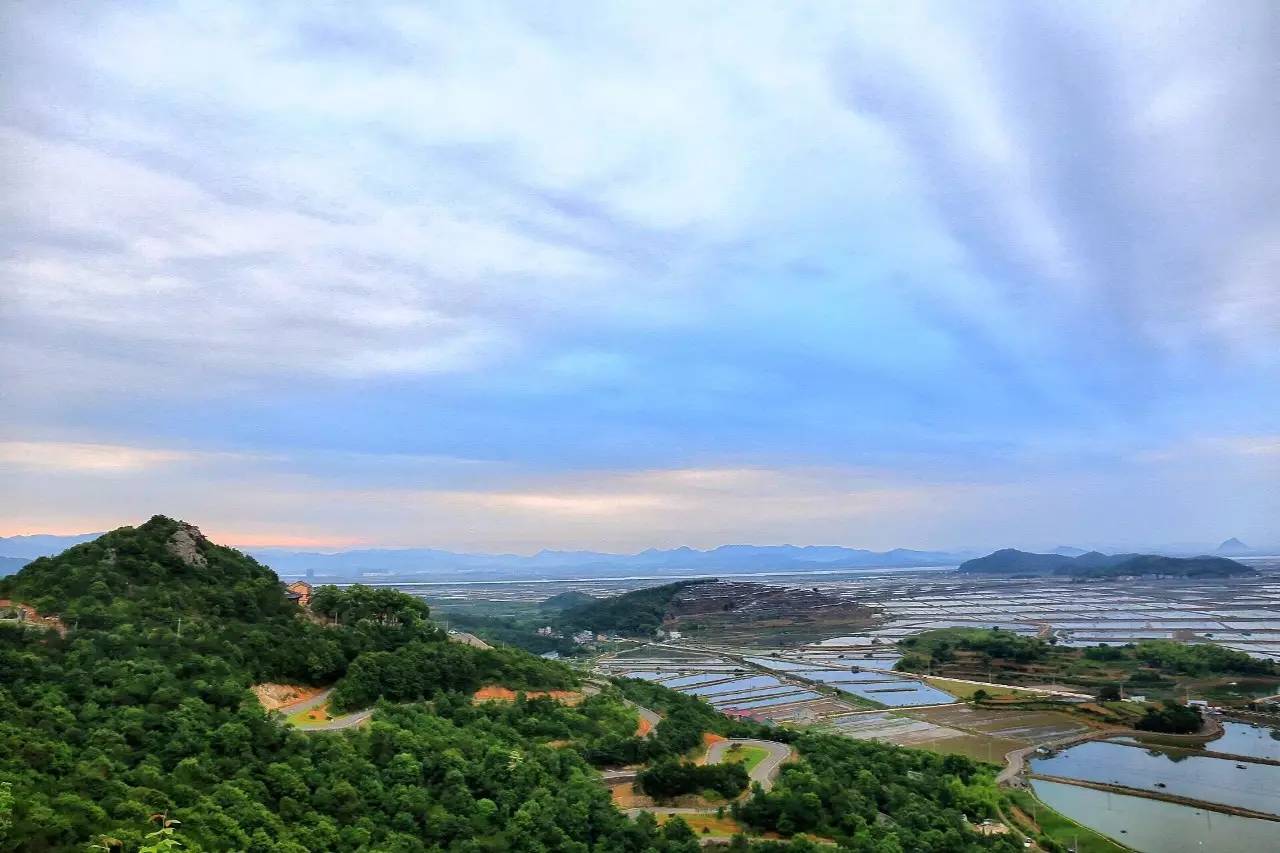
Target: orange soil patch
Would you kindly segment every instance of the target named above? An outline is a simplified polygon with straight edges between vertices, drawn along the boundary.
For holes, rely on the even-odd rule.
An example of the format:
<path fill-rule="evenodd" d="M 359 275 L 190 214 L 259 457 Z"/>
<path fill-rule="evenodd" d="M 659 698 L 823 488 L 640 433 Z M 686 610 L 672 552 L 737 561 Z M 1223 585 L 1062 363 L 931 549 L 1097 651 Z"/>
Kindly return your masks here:
<path fill-rule="evenodd" d="M 495 701 L 512 702 L 516 700 L 518 692 L 496 685 L 488 685 L 477 690 L 473 695 L 473 700 L 477 702 Z M 576 705 L 584 699 L 584 695 L 580 692 L 574 691 L 554 691 L 522 691 L 528 699 L 547 697 L 567 705 Z"/>
<path fill-rule="evenodd" d="M 61 636 L 65 636 L 67 632 L 66 627 L 57 616 L 43 616 L 31 605 L 6 599 L 0 599 L 0 609 L 20 614 L 22 619 L 28 624 L 57 629 Z"/>
<path fill-rule="evenodd" d="M 325 722 L 329 720 L 328 708 L 327 704 L 323 704 L 307 711 L 302 715 L 301 719 L 310 722 Z"/>
<path fill-rule="evenodd" d="M 713 814 L 681 814 L 679 815 L 697 835 L 703 835 L 705 830 L 707 835 L 722 836 L 731 836 L 745 831 L 744 827 L 729 817 L 720 818 Z M 674 815 L 655 813 L 655 818 L 660 825 L 671 819 Z"/>
<path fill-rule="evenodd" d="M 251 687 L 251 691 L 255 694 L 262 706 L 268 710 L 278 710 L 284 707 L 313 697 L 323 692 L 323 688 L 318 688 L 306 686 L 271 683 L 263 683 Z"/>
<path fill-rule="evenodd" d="M 649 734 L 653 727 L 649 720 L 641 716 L 638 720 L 637 728 L 634 736 L 643 737 Z"/>
<path fill-rule="evenodd" d="M 650 806 L 653 802 L 651 798 L 635 791 L 633 783 L 621 783 L 610 787 L 611 798 L 616 806 L 621 809 Z"/>
<path fill-rule="evenodd" d="M 710 732 L 705 732 L 702 737 L 702 744 L 700 750 L 700 754 L 693 760 L 697 764 L 705 764 L 708 749 L 716 743 L 727 740 L 726 737 Z"/>

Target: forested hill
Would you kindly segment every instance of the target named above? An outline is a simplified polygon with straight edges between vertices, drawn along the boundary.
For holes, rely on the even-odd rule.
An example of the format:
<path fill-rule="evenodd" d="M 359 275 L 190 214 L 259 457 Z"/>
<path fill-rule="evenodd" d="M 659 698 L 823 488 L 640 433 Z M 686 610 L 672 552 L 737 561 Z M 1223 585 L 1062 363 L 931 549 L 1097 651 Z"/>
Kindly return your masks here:
<path fill-rule="evenodd" d="M 19 573 L 0 581 L 0 595 L 30 604 L 43 613 L 59 613 L 65 621 L 78 619 L 119 620 L 150 622 L 175 618 L 179 614 L 229 618 L 245 621 L 292 614 L 297 609 L 286 597 L 275 573 L 238 551 L 212 543 L 193 526 L 158 515 L 138 527 L 124 527 L 72 547 L 54 557 L 41 557 L 27 564 Z"/>
<path fill-rule="evenodd" d="M 541 756 L 531 761 L 527 773 L 485 793 L 466 794 L 441 784 L 453 808 L 443 808 L 436 794 L 395 792 L 410 779 L 450 774 L 454 765 L 478 770 L 489 750 L 521 746 L 527 737 L 502 723 L 484 723 L 470 732 L 470 702 L 448 702 L 492 681 L 519 689 L 570 688 L 577 682 L 570 669 L 512 649 L 483 650 L 448 642 L 419 599 L 390 590 L 320 588 L 316 594 L 324 619 L 309 619 L 288 599 L 274 572 L 238 552 L 211 543 L 190 525 L 158 516 L 135 528 L 122 528 L 53 557 L 41 558 L 0 583 L 0 595 L 61 618 L 61 630 L 42 624 L 0 623 L 0 851 L 82 850 L 101 837 L 121 841 L 108 849 L 139 850 L 157 812 L 181 819 L 185 849 L 290 851 L 360 849 L 417 850 L 458 838 L 506 838 L 502 828 L 528 798 L 571 790 L 571 776 L 588 772 L 584 761 Z M 351 707 L 385 700 L 442 702 L 452 710 L 411 731 L 383 727 L 378 755 L 367 733 L 313 740 L 285 728 L 260 708 L 248 688 L 259 681 L 335 685 L 334 703 Z M 594 795 L 565 807 L 566 816 L 609 806 Z M 390 771 L 385 762 L 402 752 L 407 759 Z M 496 840 L 485 849 L 516 849 Z M 588 734 L 599 723 L 581 722 Z"/>
<path fill-rule="evenodd" d="M 714 579 L 696 579 L 642 589 L 603 599 L 593 600 L 564 610 L 554 621 L 563 630 L 586 630 L 650 637 L 662 624 L 674 597 L 682 590 L 690 586 L 710 582 Z"/>
<path fill-rule="evenodd" d="M 959 572 L 979 574 L 1020 575 L 1055 575 L 1090 578 L 1142 575 L 1159 575 L 1185 577 L 1220 577 L 1255 573 L 1254 569 L 1231 559 L 1207 556 L 1184 558 L 1157 555 L 1127 554 L 1107 555 L 1095 551 L 1073 557 L 1060 554 L 1046 554 L 1026 552 L 1015 549 L 1002 549 L 984 557 L 967 561 L 959 567 Z"/>

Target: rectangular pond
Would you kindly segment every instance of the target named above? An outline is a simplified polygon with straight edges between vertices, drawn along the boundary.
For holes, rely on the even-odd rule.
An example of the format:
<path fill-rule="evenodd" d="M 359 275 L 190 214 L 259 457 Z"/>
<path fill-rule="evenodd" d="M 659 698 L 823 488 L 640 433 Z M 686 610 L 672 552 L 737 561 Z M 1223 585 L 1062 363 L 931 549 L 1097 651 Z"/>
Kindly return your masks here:
<path fill-rule="evenodd" d="M 1079 744 L 1051 757 L 1035 759 L 1030 763 L 1033 772 L 1160 792 L 1272 814 L 1280 815 L 1280 766 L 1257 764 L 1238 765 L 1234 761 L 1203 756 L 1167 753 L 1162 751 L 1097 741 Z"/>
<path fill-rule="evenodd" d="M 1033 788 L 1038 797 L 1061 814 L 1144 853 L 1256 853 L 1275 849 L 1280 824 L 1260 819 L 1240 817 L 1166 802 L 1105 792 L 1061 783 L 1033 780 Z"/>
<path fill-rule="evenodd" d="M 840 689 L 844 691 L 890 707 L 908 707 L 928 705 L 948 704 L 957 701 L 951 695 L 931 687 L 913 682 L 902 682 L 900 686 L 887 686 L 876 684 L 841 684 Z"/>
<path fill-rule="evenodd" d="M 710 696 L 722 693 L 733 693 L 757 687 L 776 687 L 782 685 L 779 680 L 771 676 L 760 675 L 736 679 L 725 683 L 691 687 L 681 691 L 697 696 Z"/>

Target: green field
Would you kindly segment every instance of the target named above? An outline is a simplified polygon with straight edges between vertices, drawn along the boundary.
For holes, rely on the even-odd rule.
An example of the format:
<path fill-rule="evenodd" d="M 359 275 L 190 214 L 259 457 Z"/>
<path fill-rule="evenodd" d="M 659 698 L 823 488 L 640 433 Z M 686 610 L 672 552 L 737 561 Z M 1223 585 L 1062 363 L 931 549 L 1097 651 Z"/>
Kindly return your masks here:
<path fill-rule="evenodd" d="M 962 700 L 969 701 L 978 690 L 984 690 L 989 698 L 996 699 L 1004 697 L 1032 697 L 1040 695 L 1032 691 L 992 684 L 979 684 L 938 677 L 927 677 L 923 680 L 928 684 L 946 692 Z"/>
<path fill-rule="evenodd" d="M 759 747 L 736 745 L 728 749 L 724 757 L 724 763 L 741 763 L 750 774 L 769 754 L 767 750 Z"/>

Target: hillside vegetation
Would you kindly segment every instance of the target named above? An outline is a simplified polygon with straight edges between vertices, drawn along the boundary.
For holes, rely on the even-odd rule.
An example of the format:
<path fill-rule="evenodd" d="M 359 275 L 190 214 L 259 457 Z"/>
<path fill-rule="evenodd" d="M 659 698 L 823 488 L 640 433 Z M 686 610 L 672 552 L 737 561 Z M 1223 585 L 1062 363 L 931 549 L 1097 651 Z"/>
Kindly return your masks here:
<path fill-rule="evenodd" d="M 649 637 L 660 627 L 669 610 L 673 598 L 681 591 L 691 586 L 711 582 L 706 579 L 684 581 L 637 590 L 608 598 L 588 602 L 562 610 L 555 624 L 566 631 L 580 630 Z"/>
<path fill-rule="evenodd" d="M 492 853 L 696 853 L 700 842 L 682 820 L 629 819 L 616 809 L 593 767 L 635 761 L 661 765 L 655 784 L 673 790 L 690 783 L 682 764 L 707 732 L 790 739 L 791 734 L 723 717 L 702 701 L 637 681 L 608 687 L 570 708 L 547 698 L 476 704 L 472 686 L 490 679 L 520 688 L 558 688 L 574 682 L 571 670 L 513 649 L 485 650 L 448 642 L 420 600 L 391 590 L 317 589 L 315 614 L 300 612 L 269 569 L 172 519 L 160 517 L 33 563 L 0 585 L 0 594 L 62 616 L 62 627 L 0 623 L 0 851 L 172 851 Z M 813 735 L 798 742 L 801 758 L 759 808 L 742 808 L 749 825 L 781 833 L 812 826 L 856 851 L 1013 851 L 1011 839 L 976 837 L 963 819 L 992 816 L 991 772 L 967 761 Z M 303 733 L 262 708 L 249 688 L 263 681 L 335 686 L 333 702 L 343 709 L 378 702 L 370 725 L 331 733 Z M 637 717 L 624 696 L 658 710 L 664 718 L 649 738 L 636 737 Z M 761 842 L 737 838 L 735 850 L 788 849 L 787 842 Z M 719 788 L 732 792 L 741 778 L 734 770 L 712 773 Z"/>
<path fill-rule="evenodd" d="M 955 678 L 993 679 L 1008 684 L 1057 682 L 1096 691 L 1101 698 L 1119 698 L 1121 690 L 1166 698 L 1182 695 L 1177 686 L 1192 683 L 1198 688 L 1243 677 L 1280 683 L 1280 664 L 1210 643 L 1183 643 L 1164 640 L 1150 640 L 1124 645 L 1099 645 L 1079 648 L 1060 646 L 1038 638 L 998 629 L 951 628 L 928 631 L 902 640 L 898 644 L 904 655 L 895 667 L 901 670 Z"/>

